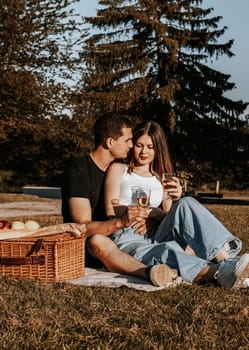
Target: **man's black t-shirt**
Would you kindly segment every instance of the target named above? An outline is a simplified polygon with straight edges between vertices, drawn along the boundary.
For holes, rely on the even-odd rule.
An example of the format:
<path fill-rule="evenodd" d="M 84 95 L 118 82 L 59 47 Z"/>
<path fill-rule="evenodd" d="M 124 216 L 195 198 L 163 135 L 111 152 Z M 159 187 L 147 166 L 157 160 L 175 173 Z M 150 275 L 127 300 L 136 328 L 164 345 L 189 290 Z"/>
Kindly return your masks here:
<path fill-rule="evenodd" d="M 70 197 L 78 197 L 85 198 L 89 199 L 92 211 L 92 220 L 97 221 L 102 221 L 107 219 L 105 212 L 104 201 L 104 184 L 105 172 L 98 167 L 93 161 L 89 155 L 84 157 L 73 161 L 72 165 L 66 170 L 62 185 L 62 214 L 64 222 L 73 222 L 70 212 L 68 202 Z"/>
<path fill-rule="evenodd" d="M 92 211 L 92 221 L 103 221 L 108 219 L 105 213 L 104 198 L 104 186 L 105 172 L 100 169 L 93 161 L 89 155 L 84 157 L 73 161 L 64 174 L 61 190 L 62 198 L 62 214 L 64 222 L 73 222 L 70 212 L 69 205 L 69 198 L 74 197 L 87 198 L 89 199 Z M 100 267 L 104 265 L 100 261 L 89 254 L 86 247 L 86 266 L 95 267 Z"/>

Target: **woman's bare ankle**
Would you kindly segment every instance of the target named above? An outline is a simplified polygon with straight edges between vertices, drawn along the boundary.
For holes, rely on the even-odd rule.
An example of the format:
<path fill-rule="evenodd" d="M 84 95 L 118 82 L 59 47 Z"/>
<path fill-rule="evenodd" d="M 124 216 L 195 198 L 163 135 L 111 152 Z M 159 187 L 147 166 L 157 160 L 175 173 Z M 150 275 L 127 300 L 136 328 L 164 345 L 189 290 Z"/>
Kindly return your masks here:
<path fill-rule="evenodd" d="M 224 261 L 224 260 L 229 258 L 229 254 L 227 250 L 223 247 L 219 252 L 215 258 L 214 260 L 218 263 L 220 263 Z"/>

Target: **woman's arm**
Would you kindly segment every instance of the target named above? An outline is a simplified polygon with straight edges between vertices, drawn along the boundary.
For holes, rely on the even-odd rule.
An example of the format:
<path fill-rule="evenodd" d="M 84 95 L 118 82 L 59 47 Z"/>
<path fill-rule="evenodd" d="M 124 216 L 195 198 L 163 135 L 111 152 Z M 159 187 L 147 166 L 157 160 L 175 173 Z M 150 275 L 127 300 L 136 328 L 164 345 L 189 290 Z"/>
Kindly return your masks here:
<path fill-rule="evenodd" d="M 120 189 L 122 176 L 124 172 L 126 164 L 116 163 L 112 163 L 108 169 L 107 172 L 105 182 L 105 207 L 107 216 L 111 216 L 115 215 L 111 201 L 113 199 L 119 199 L 120 197 Z"/>

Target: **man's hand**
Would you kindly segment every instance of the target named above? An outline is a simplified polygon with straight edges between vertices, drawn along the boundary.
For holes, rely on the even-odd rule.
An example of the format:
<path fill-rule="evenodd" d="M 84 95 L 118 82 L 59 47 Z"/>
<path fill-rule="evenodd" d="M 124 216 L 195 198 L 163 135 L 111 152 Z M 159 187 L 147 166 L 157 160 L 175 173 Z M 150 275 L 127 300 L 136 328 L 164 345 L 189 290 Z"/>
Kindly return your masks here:
<path fill-rule="evenodd" d="M 149 215 L 152 209 L 150 208 L 143 207 L 139 206 L 128 206 L 128 210 L 127 214 L 126 221 L 124 221 L 124 226 L 127 227 L 132 226 L 136 234 L 146 234 L 147 230 L 147 224 L 146 222 Z"/>

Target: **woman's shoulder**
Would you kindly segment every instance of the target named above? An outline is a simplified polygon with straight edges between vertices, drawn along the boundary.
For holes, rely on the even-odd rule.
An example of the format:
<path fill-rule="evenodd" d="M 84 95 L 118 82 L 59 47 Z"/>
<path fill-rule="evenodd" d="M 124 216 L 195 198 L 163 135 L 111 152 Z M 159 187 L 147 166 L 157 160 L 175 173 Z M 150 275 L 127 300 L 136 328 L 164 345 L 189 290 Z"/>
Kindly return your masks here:
<path fill-rule="evenodd" d="M 124 163 L 114 162 L 109 166 L 109 168 L 116 169 L 126 169 L 128 167 L 127 164 Z"/>
<path fill-rule="evenodd" d="M 127 164 L 117 162 L 113 162 L 109 167 L 108 170 L 111 170 L 109 169 L 114 170 L 125 171 L 126 168 L 127 170 Z"/>

